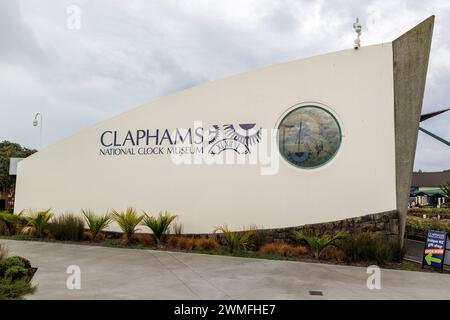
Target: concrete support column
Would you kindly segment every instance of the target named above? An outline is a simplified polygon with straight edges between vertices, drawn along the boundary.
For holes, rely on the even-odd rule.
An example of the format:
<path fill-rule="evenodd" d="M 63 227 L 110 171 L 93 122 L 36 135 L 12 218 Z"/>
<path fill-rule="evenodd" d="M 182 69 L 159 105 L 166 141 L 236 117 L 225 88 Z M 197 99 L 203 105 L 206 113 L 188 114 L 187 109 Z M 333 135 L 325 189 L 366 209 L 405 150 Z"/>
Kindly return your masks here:
<path fill-rule="evenodd" d="M 434 22 L 434 15 L 427 19 L 400 37 L 393 41 L 394 106 L 395 120 L 395 143 L 396 165 L 396 188 L 397 208 L 400 218 L 400 234 L 403 240 L 407 211 L 408 201 L 411 183 L 419 125 L 430 51 Z"/>

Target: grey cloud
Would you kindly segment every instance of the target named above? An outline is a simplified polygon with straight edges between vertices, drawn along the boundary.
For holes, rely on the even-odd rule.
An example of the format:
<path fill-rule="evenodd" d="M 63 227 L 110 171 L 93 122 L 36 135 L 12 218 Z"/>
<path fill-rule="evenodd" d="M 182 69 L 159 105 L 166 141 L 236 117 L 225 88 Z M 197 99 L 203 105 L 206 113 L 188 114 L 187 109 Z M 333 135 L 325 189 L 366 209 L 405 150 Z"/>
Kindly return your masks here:
<path fill-rule="evenodd" d="M 9 119 L 0 127 L 0 139 L 9 139 L 31 147 L 37 147 L 38 141 L 35 128 L 30 125 L 35 112 L 44 113 L 45 144 L 52 143 L 84 127 L 161 96 L 205 82 L 249 70 L 258 67 L 351 47 L 354 37 L 352 26 L 355 16 L 359 16 L 363 24 L 362 45 L 392 40 L 434 12 L 437 17 L 424 105 L 425 112 L 449 105 L 450 51 L 447 41 L 450 37 L 450 7 L 446 1 L 419 1 L 405 0 L 392 2 L 343 0 L 334 1 L 252 0 L 231 1 L 221 0 L 177 1 L 173 0 L 129 1 L 42 0 L 38 1 L 25 0 L 17 1 L 0 0 L 0 88 L 0 108 Z M 419 133 L 416 167 L 425 170 L 440 170 L 450 168 L 449 148 Z M 82 12 L 81 30 L 75 31 L 66 29 L 66 7 L 71 4 L 80 5 Z M 449 114 L 422 123 L 429 130 L 449 139 Z"/>
<path fill-rule="evenodd" d="M 46 56 L 39 46 L 32 30 L 25 24 L 21 18 L 20 7 L 20 3 L 17 1 L 0 0 L 0 40 L 0 57 L 2 62 L 6 62 L 14 64 L 25 64 L 29 66 L 37 63 L 41 64 L 47 62 Z"/>

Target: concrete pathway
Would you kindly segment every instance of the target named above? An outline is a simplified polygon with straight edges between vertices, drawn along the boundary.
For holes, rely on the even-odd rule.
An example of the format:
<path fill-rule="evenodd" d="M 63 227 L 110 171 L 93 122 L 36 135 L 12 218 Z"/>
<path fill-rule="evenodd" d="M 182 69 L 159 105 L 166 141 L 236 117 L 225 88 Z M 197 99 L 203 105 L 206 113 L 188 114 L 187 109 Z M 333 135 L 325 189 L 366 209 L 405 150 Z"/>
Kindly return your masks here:
<path fill-rule="evenodd" d="M 38 291 L 28 299 L 450 299 L 450 275 L 381 269 L 381 290 L 369 290 L 366 286 L 368 275 L 365 268 L 286 261 L 278 261 L 159 251 L 110 248 L 80 245 L 1 240 L 8 247 L 10 255 L 20 255 L 29 259 L 33 265 L 39 268 L 33 280 L 38 286 Z M 78 265 L 81 269 L 81 290 L 67 290 L 66 283 L 68 276 L 66 270 L 69 265 Z M 321 291 L 324 296 L 312 296 L 309 291 Z"/>

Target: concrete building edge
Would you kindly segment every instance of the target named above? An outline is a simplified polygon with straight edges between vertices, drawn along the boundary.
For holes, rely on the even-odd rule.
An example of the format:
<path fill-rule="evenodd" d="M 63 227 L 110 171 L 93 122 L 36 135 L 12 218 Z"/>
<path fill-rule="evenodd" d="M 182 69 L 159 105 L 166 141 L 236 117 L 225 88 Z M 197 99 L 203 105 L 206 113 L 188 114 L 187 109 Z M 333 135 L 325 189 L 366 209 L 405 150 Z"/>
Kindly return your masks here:
<path fill-rule="evenodd" d="M 392 42 L 393 59 L 394 97 L 395 141 L 395 153 L 396 157 L 395 161 L 396 173 L 396 199 L 397 209 L 400 220 L 400 236 L 402 243 L 404 237 L 409 196 L 411 184 L 417 140 L 427 72 L 435 17 L 431 16 Z"/>

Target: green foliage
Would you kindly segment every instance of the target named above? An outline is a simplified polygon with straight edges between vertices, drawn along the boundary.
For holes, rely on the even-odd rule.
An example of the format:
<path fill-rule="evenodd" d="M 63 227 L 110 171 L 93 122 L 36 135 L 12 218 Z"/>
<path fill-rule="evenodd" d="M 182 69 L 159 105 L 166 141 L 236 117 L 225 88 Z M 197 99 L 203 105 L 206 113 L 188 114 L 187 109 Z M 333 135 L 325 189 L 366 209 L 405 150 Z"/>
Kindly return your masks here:
<path fill-rule="evenodd" d="M 14 214 L 7 211 L 4 211 L 0 212 L 0 234 L 9 235 L 13 232 L 14 226 L 19 221 L 18 216 Z"/>
<path fill-rule="evenodd" d="M 440 187 L 440 188 L 444 194 L 444 196 L 448 199 L 450 199 L 450 181 L 446 181 L 448 182 L 441 186 Z"/>
<path fill-rule="evenodd" d="M 128 242 L 136 231 L 137 231 L 136 227 L 140 224 L 144 217 L 143 215 L 138 215 L 133 207 L 128 207 L 125 212 L 118 212 L 112 209 L 112 219 L 117 222 L 117 223 L 121 229 L 125 236 L 125 240 Z"/>
<path fill-rule="evenodd" d="M 14 175 L 9 175 L 9 166 L 10 158 L 25 158 L 36 152 L 36 150 L 28 149 L 21 146 L 19 144 L 6 141 L 2 141 L 4 142 L 0 142 L 0 193 L 13 194 L 15 188 L 16 176 Z"/>
<path fill-rule="evenodd" d="M 237 250 L 246 250 L 250 247 L 251 243 L 251 238 L 255 230 L 250 230 L 238 232 L 230 230 L 226 224 L 222 226 L 218 227 L 214 230 L 214 233 L 218 232 L 222 232 L 223 237 L 230 252 L 233 252 Z"/>
<path fill-rule="evenodd" d="M 416 238 L 424 240 L 426 239 L 427 233 L 429 230 L 442 231 L 450 233 L 450 224 L 439 220 L 431 219 L 426 219 L 414 218 L 408 217 L 406 223 L 406 236 L 412 238 Z"/>
<path fill-rule="evenodd" d="M 172 230 L 174 235 L 179 236 L 183 234 L 183 227 L 182 223 L 178 223 L 174 222 L 172 225 Z"/>
<path fill-rule="evenodd" d="M 344 252 L 345 256 L 344 260 L 348 262 L 363 261 L 371 261 L 375 260 L 376 254 L 376 243 L 371 233 L 365 232 L 353 237 L 350 237 L 344 241 L 340 241 L 338 245 L 340 249 Z"/>
<path fill-rule="evenodd" d="M 446 198 L 449 199 L 450 199 L 450 182 L 447 182 L 447 183 L 443 185 L 440 187 L 442 191 L 443 191 Z"/>
<path fill-rule="evenodd" d="M 404 258 L 405 249 L 401 247 L 398 237 L 393 237 L 379 236 L 369 232 L 365 232 L 352 237 L 347 237 L 337 242 L 337 246 L 345 253 L 344 260 L 349 263 L 358 262 L 370 262 L 375 261 L 380 265 L 384 265 L 389 262 L 399 262 Z"/>
<path fill-rule="evenodd" d="M 16 300 L 23 299 L 23 296 L 27 294 L 31 294 L 35 292 L 36 288 L 32 286 L 30 282 L 26 280 L 13 281 L 5 279 L 0 279 L 0 300 Z"/>
<path fill-rule="evenodd" d="M 231 256 L 237 257 L 250 258 L 260 259 L 275 260 L 295 260 L 295 258 L 294 257 L 286 256 L 282 256 L 274 254 L 262 254 L 258 252 L 250 251 L 236 251 L 231 253 Z"/>
<path fill-rule="evenodd" d="M 25 294 L 34 293 L 35 289 L 30 283 L 28 277 L 31 266 L 30 262 L 25 258 L 18 256 L 13 256 L 6 259 L 6 252 L 3 246 L 0 243 L 0 300 L 15 299 L 22 299 Z"/>
<path fill-rule="evenodd" d="M 33 226 L 36 230 L 38 234 L 38 235 L 41 239 L 44 237 L 45 231 L 48 226 L 50 221 L 54 214 L 50 212 L 51 208 L 47 210 L 41 211 L 32 211 L 31 209 L 28 217 L 26 217 L 27 220 L 29 225 Z"/>
<path fill-rule="evenodd" d="M 6 247 L 2 244 L 0 242 L 0 262 L 5 259 L 6 259 L 8 255 L 8 251 Z"/>
<path fill-rule="evenodd" d="M 427 230 L 431 229 L 431 220 L 425 220 L 413 219 L 407 218 L 405 230 L 406 236 L 407 237 L 412 238 L 410 237 L 424 239 L 426 238 Z"/>
<path fill-rule="evenodd" d="M 443 216 L 447 215 L 450 216 L 450 208 L 409 208 L 408 211 L 409 216 L 410 215 L 422 217 L 424 214 L 430 217 L 436 216 L 439 215 Z"/>
<path fill-rule="evenodd" d="M 83 235 L 84 229 L 84 220 L 80 217 L 78 217 L 72 214 L 68 213 L 55 217 L 49 225 L 49 230 L 50 234 L 54 239 L 62 241 L 77 241 L 81 240 Z"/>
<path fill-rule="evenodd" d="M 25 235 L 17 234 L 16 235 L 12 235 L 7 237 L 8 240 L 28 241 L 32 241 L 37 239 L 29 235 Z"/>
<path fill-rule="evenodd" d="M 168 231 L 171 224 L 178 216 L 170 214 L 166 211 L 164 214 L 160 212 L 157 218 L 151 216 L 144 212 L 145 216 L 142 223 L 151 229 L 157 241 L 158 245 L 163 241 L 163 237 Z"/>
<path fill-rule="evenodd" d="M 265 230 L 259 229 L 255 226 L 251 226 L 250 228 L 253 232 L 250 239 L 251 243 L 251 245 L 250 245 L 253 250 L 258 251 L 259 249 L 270 241 L 268 232 Z"/>
<path fill-rule="evenodd" d="M 21 260 L 24 267 L 25 268 L 29 269 L 31 268 L 31 264 L 29 260 L 23 257 L 19 256 L 13 256 L 12 258 L 20 259 Z"/>
<path fill-rule="evenodd" d="M 220 248 L 216 248 L 212 249 L 208 249 L 202 250 L 199 252 L 203 254 L 214 255 L 228 255 L 236 257 L 253 258 L 257 259 L 278 260 L 295 260 L 295 258 L 293 257 L 282 256 L 273 254 L 262 254 L 258 252 L 252 251 L 240 251 L 228 252 Z"/>
<path fill-rule="evenodd" d="M 24 268 L 26 267 L 25 262 L 22 257 L 17 256 L 13 256 L 0 261 L 0 279 L 5 277 L 5 275 L 6 271 L 12 267 L 20 267 Z"/>
<path fill-rule="evenodd" d="M 310 248 L 311 251 L 316 259 L 320 259 L 320 255 L 323 250 L 327 247 L 336 243 L 336 241 L 344 238 L 348 236 L 348 233 L 345 231 L 338 231 L 335 235 L 331 236 L 327 234 L 316 235 L 312 233 L 308 233 L 300 231 L 295 231 L 293 234 L 295 239 L 302 241 L 302 240 L 306 242 Z"/>
<path fill-rule="evenodd" d="M 138 244 L 134 243 L 130 244 L 131 243 L 125 243 L 122 241 L 111 239 L 105 239 L 99 243 L 101 246 L 115 248 L 137 249 L 148 249 L 148 246 L 143 246 L 142 244 L 136 243 Z"/>
<path fill-rule="evenodd" d="M 111 215 L 107 214 L 100 216 L 96 216 L 91 210 L 87 209 L 88 210 L 82 210 L 85 219 L 89 229 L 91 231 L 92 235 L 92 241 L 96 241 L 95 240 L 99 232 L 103 231 L 104 229 L 108 227 L 111 222 Z"/>
<path fill-rule="evenodd" d="M 26 278 L 28 275 L 28 269 L 25 268 L 20 266 L 12 266 L 5 271 L 4 276 L 5 279 L 8 280 L 16 281 L 19 280 Z"/>

